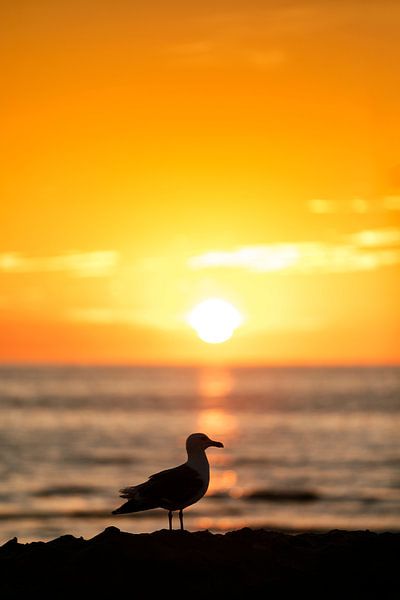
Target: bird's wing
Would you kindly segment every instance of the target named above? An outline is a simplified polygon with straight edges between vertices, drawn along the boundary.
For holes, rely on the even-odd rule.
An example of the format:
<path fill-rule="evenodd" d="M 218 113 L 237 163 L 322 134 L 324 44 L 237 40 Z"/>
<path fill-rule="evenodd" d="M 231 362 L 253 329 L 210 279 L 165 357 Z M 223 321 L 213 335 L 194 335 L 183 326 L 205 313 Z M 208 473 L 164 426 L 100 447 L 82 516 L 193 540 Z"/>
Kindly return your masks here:
<path fill-rule="evenodd" d="M 191 499 L 203 486 L 203 481 L 197 472 L 186 464 L 159 472 L 150 476 L 148 480 L 144 483 L 121 490 L 121 497 L 128 498 L 139 498 L 149 501 L 160 501 L 163 499 L 180 502 Z"/>
<path fill-rule="evenodd" d="M 171 471 L 175 471 L 175 467 L 170 469 L 164 470 L 155 474 L 149 476 L 148 481 L 134 486 L 130 486 L 120 489 L 120 497 L 129 499 L 131 498 L 135 498 L 140 491 L 147 487 L 155 480 L 161 480 L 161 478 L 164 478 L 165 474 Z"/>

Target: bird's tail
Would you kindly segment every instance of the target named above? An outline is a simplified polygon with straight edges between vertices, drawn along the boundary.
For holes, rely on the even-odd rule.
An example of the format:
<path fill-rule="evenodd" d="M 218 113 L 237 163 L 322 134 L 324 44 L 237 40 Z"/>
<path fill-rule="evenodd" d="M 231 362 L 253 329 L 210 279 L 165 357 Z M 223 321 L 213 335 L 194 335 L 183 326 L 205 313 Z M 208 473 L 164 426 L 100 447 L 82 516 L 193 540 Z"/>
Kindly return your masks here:
<path fill-rule="evenodd" d="M 142 486 L 142 484 L 139 484 L 139 485 L 127 487 L 123 488 L 119 490 L 121 498 L 132 499 L 136 497 Z"/>
<path fill-rule="evenodd" d="M 147 500 L 142 499 L 138 499 L 132 498 L 111 513 L 114 514 L 124 514 L 144 511 L 147 510 L 158 507 L 157 503 L 151 502 Z"/>

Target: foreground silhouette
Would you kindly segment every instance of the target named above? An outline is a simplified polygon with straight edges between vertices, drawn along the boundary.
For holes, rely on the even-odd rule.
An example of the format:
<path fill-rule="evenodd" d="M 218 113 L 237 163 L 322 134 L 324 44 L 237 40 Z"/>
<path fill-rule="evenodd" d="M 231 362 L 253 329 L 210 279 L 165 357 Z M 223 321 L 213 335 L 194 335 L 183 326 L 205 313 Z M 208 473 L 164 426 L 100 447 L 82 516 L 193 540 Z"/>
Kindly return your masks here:
<path fill-rule="evenodd" d="M 375 533 L 367 531 L 333 531 L 325 534 L 307 533 L 295 535 L 262 530 L 241 529 L 221 535 L 203 531 L 194 533 L 164 530 L 149 534 L 130 534 L 111 526 L 94 538 L 87 540 L 67 535 L 46 543 L 19 544 L 15 538 L 0 548 L 0 600 L 27 598 L 70 599 L 84 594 L 86 598 L 124 598 L 140 596 L 143 589 L 147 597 L 166 598 L 171 591 L 173 598 L 261 598 L 312 598 L 324 599 L 329 598 L 375 599 L 400 598 L 398 559 L 400 555 L 400 533 Z"/>
<path fill-rule="evenodd" d="M 172 523 L 173 511 L 179 510 L 180 528 L 184 530 L 183 517 L 183 509 L 195 503 L 202 498 L 208 489 L 209 481 L 209 465 L 205 450 L 211 446 L 223 448 L 223 443 L 211 440 L 207 435 L 200 433 L 193 433 L 186 439 L 186 448 L 188 456 L 188 460 L 180 466 L 151 475 L 147 482 L 133 486 L 124 488 L 120 490 L 122 498 L 129 500 L 111 514 L 122 514 L 138 512 L 156 508 L 168 509 L 169 529 L 172 530 Z"/>

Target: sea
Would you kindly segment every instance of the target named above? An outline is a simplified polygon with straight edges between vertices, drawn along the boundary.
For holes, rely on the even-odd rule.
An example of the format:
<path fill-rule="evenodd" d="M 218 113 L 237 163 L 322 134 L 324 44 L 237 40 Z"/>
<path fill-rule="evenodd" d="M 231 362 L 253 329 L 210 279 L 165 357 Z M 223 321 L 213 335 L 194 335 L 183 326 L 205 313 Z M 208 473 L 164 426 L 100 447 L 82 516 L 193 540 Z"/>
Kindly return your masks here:
<path fill-rule="evenodd" d="M 130 532 L 150 532 L 168 527 L 167 511 L 160 509 L 129 515 L 111 515 L 111 511 L 120 505 L 119 488 L 143 482 L 151 474 L 186 462 L 185 439 L 191 432 L 203 432 L 224 444 L 224 449 L 211 448 L 207 451 L 211 468 L 210 486 L 206 497 L 185 511 L 185 527 L 191 531 L 206 529 L 217 532 L 246 527 L 294 532 L 338 529 L 400 531 L 400 367 L 385 366 L 373 367 L 230 368 L 223 366 L 201 367 L 67 366 L 1 366 L 0 377 L 0 544 L 15 536 L 22 542 L 48 540 L 66 534 L 90 538 L 111 525 Z"/>

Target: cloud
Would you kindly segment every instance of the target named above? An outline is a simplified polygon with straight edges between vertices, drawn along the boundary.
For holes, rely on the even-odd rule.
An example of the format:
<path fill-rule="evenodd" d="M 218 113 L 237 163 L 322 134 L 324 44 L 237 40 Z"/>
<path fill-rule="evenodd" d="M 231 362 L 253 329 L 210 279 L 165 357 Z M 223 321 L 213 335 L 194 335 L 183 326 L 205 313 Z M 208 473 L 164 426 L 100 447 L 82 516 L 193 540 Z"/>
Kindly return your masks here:
<path fill-rule="evenodd" d="M 306 202 L 307 208 L 311 213 L 324 215 L 335 214 L 356 214 L 379 213 L 383 213 L 387 211 L 400 211 L 400 196 L 394 195 L 372 200 L 368 200 L 360 197 L 347 200 L 335 200 L 320 198 L 312 199 Z"/>
<path fill-rule="evenodd" d="M 355 198 L 349 201 L 349 211 L 354 213 L 363 214 L 368 212 L 371 210 L 371 206 L 369 202 L 366 200 L 362 198 Z"/>
<path fill-rule="evenodd" d="M 387 246 L 391 247 L 396 246 L 400 246 L 400 229 L 392 228 L 386 228 L 388 229 L 374 230 L 363 230 L 348 236 L 350 241 L 355 244 L 362 247 L 370 247 Z"/>
<path fill-rule="evenodd" d="M 193 268 L 222 267 L 230 267 L 243 268 L 255 271 L 263 272 L 268 271 L 278 271 L 290 267 L 298 262 L 299 258 L 299 250 L 294 244 L 275 244 L 269 245 L 245 246 L 232 251 L 221 251 L 209 252 L 199 256 L 192 257 L 189 261 L 189 266 Z"/>
<path fill-rule="evenodd" d="M 47 272 L 65 272 L 72 276 L 81 277 L 103 277 L 111 274 L 118 262 L 119 256 L 118 252 L 114 251 L 95 251 L 91 252 L 70 252 L 63 254 L 41 257 L 30 257 L 14 252 L 0 254 L 0 272 L 7 273 L 24 273 Z"/>
<path fill-rule="evenodd" d="M 368 230 L 358 232 L 349 236 L 343 241 L 339 243 L 308 242 L 277 244 L 269 244 L 253 246 L 245 246 L 228 251 L 214 251 L 189 258 L 189 266 L 193 269 L 218 268 L 235 268 L 262 273 L 287 271 L 301 273 L 347 272 L 373 270 L 381 267 L 395 265 L 400 263 L 400 241 L 400 230 L 394 229 Z"/>
<path fill-rule="evenodd" d="M 239 50 L 235 39 L 231 40 L 219 38 L 213 39 L 201 39 L 187 43 L 177 44 L 168 47 L 164 55 L 168 57 L 168 62 L 175 66 L 206 67 L 212 67 L 219 68 L 239 65 L 259 69 L 267 70 L 278 68 L 287 61 L 287 54 L 280 48 L 275 47 L 263 48 L 250 48 L 246 47 Z"/>
<path fill-rule="evenodd" d="M 334 201 L 325 199 L 313 199 L 307 202 L 310 212 L 317 214 L 328 214 L 336 212 L 336 205 Z"/>
<path fill-rule="evenodd" d="M 318 198 L 309 200 L 307 204 L 309 211 L 316 214 L 354 213 L 361 214 L 378 210 L 382 210 L 382 203 L 380 202 L 378 207 L 376 203 L 372 203 L 362 198 L 355 198 L 343 201 L 337 201 L 329 199 Z"/>
<path fill-rule="evenodd" d="M 400 196 L 388 196 L 383 199 L 383 206 L 385 210 L 392 211 L 400 211 Z"/>

